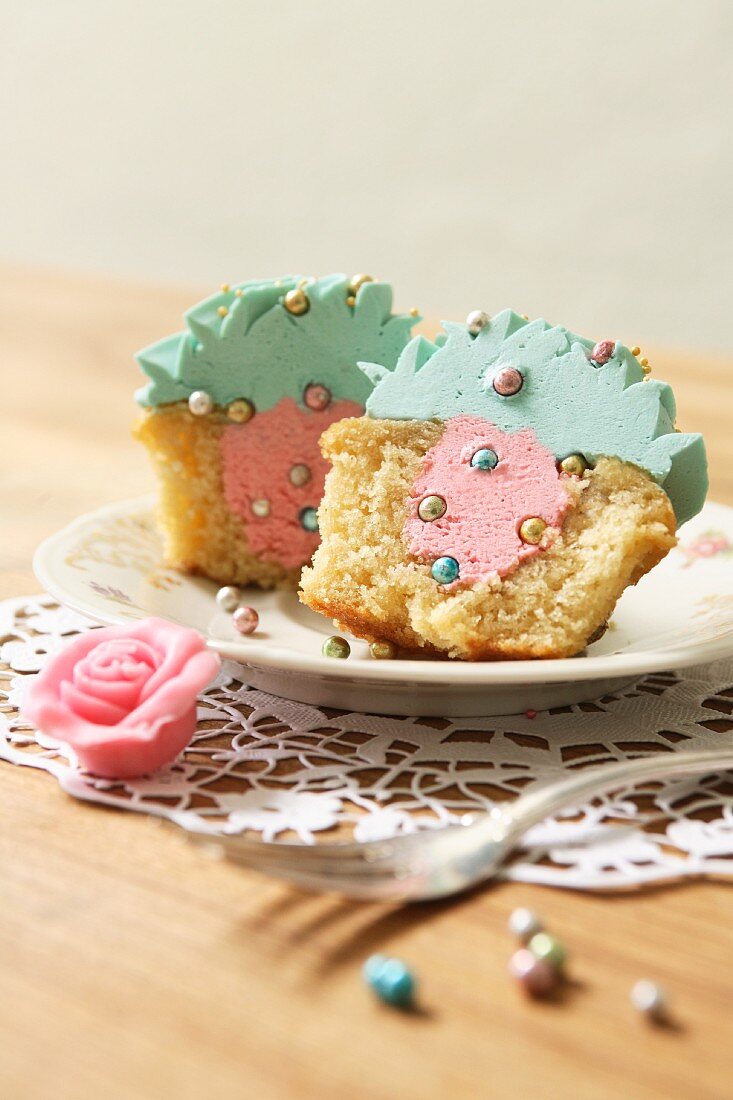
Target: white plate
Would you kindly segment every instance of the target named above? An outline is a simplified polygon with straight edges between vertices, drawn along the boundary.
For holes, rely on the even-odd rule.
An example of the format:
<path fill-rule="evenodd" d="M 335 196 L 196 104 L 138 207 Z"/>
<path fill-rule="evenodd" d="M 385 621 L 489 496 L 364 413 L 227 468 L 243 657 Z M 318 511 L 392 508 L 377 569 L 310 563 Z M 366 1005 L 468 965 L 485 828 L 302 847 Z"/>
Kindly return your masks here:
<path fill-rule="evenodd" d="M 375 661 L 364 642 L 352 640 L 352 655 L 347 661 L 322 657 L 322 640 L 334 631 L 330 621 L 306 609 L 292 593 L 248 591 L 247 601 L 260 612 L 260 629 L 249 638 L 236 635 L 229 616 L 217 611 L 214 582 L 180 574 L 161 565 L 160 543 L 154 524 L 151 498 L 110 505 L 77 520 L 41 545 L 34 558 L 35 573 L 45 589 L 61 602 L 103 623 L 119 623 L 147 615 L 157 615 L 198 629 L 215 650 L 246 665 L 243 678 L 252 685 L 273 694 L 321 706 L 395 715 L 469 716 L 517 713 L 576 703 L 601 696 L 649 672 L 687 666 L 733 655 L 733 508 L 708 503 L 702 513 L 680 530 L 680 547 L 620 600 L 607 634 L 578 658 L 540 661 L 472 662 L 421 660 Z"/>

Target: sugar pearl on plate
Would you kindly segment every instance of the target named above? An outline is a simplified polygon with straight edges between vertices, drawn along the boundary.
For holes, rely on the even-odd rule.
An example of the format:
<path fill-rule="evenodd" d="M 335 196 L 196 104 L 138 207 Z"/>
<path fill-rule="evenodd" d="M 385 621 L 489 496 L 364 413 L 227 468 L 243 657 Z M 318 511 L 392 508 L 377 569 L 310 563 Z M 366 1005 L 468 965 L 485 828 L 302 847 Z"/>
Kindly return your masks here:
<path fill-rule="evenodd" d="M 259 498 L 252 501 L 251 508 L 254 515 L 260 518 L 267 517 L 270 513 L 271 508 L 270 501 L 265 498 Z"/>
<path fill-rule="evenodd" d="M 431 568 L 431 573 L 434 580 L 441 584 L 450 584 L 458 578 L 460 570 L 459 564 L 455 558 L 449 556 L 445 556 L 437 559 L 433 564 Z"/>
<path fill-rule="evenodd" d="M 347 640 L 339 636 L 330 636 L 324 642 L 322 648 L 323 655 L 328 658 L 345 659 L 350 656 L 351 649 Z"/>
<path fill-rule="evenodd" d="M 248 399 L 242 398 L 234 401 L 229 404 L 227 408 L 227 415 L 229 419 L 237 423 L 246 423 L 254 416 L 255 410 L 253 405 Z"/>
<path fill-rule="evenodd" d="M 373 658 L 379 660 L 389 660 L 395 658 L 397 650 L 395 645 L 388 641 L 378 641 L 370 644 L 370 651 Z"/>
<path fill-rule="evenodd" d="M 568 455 L 559 462 L 559 471 L 572 476 L 581 477 L 587 469 L 588 465 L 583 455 L 576 453 Z"/>
<path fill-rule="evenodd" d="M 320 384 L 315 383 L 307 386 L 304 392 L 304 402 L 306 407 L 314 411 L 323 411 L 330 403 L 332 394 L 328 388 Z"/>
<path fill-rule="evenodd" d="M 527 943 L 531 938 L 542 930 L 543 926 L 541 920 L 533 910 L 525 907 L 519 907 L 512 911 L 508 923 L 508 930 L 523 943 Z"/>
<path fill-rule="evenodd" d="M 516 368 L 510 367 L 505 367 L 498 371 L 494 377 L 492 382 L 493 388 L 498 395 L 506 397 L 512 396 L 519 392 L 523 385 L 523 375 Z"/>
<path fill-rule="evenodd" d="M 216 601 L 220 609 L 226 613 L 233 613 L 239 605 L 241 594 L 239 589 L 235 586 L 224 586 L 219 589 L 216 595 Z"/>
<path fill-rule="evenodd" d="M 259 616 L 257 611 L 252 607 L 248 605 L 241 605 L 233 612 L 233 619 L 234 625 L 238 633 L 245 635 L 251 634 L 257 629 L 259 622 Z"/>
<path fill-rule="evenodd" d="M 310 481 L 311 477 L 311 470 L 307 465 L 300 463 L 292 466 L 289 472 L 289 479 L 292 484 L 297 487 L 302 487 Z"/>
<path fill-rule="evenodd" d="M 480 310 L 474 310 L 467 315 L 466 322 L 467 327 L 470 334 L 476 336 L 490 321 L 490 317 L 488 313 Z"/>
<path fill-rule="evenodd" d="M 475 452 L 471 458 L 470 463 L 471 467 L 484 471 L 492 471 L 497 465 L 499 460 L 498 456 L 494 450 L 490 448 L 481 448 Z"/>
<path fill-rule="evenodd" d="M 631 1003 L 635 1009 L 652 1020 L 659 1020 L 665 1014 L 667 1002 L 665 991 L 656 983 L 646 978 L 636 982 L 632 988 L 630 994 Z"/>
<path fill-rule="evenodd" d="M 299 514 L 299 521 L 304 530 L 313 533 L 319 532 L 317 509 L 311 506 L 302 509 Z"/>
<path fill-rule="evenodd" d="M 418 512 L 419 518 L 425 522 L 432 522 L 440 518 L 445 514 L 447 507 L 445 499 L 438 495 L 429 495 L 422 499 L 418 506 Z"/>
<path fill-rule="evenodd" d="M 523 542 L 532 545 L 538 545 L 541 541 L 546 529 L 546 524 L 540 517 L 530 517 L 521 524 L 519 530 L 520 537 Z"/>
<path fill-rule="evenodd" d="M 299 316 L 305 314 L 310 308 L 310 302 L 308 297 L 303 288 L 299 287 L 289 291 L 285 296 L 283 303 L 286 310 L 293 315 Z"/>
<path fill-rule="evenodd" d="M 528 944 L 529 949 L 536 958 L 558 969 L 563 966 L 566 958 L 566 951 L 561 942 L 547 932 L 540 931 L 531 937 Z"/>
<path fill-rule="evenodd" d="M 509 972 L 518 982 L 526 993 L 533 997 L 542 997 L 551 992 L 557 983 L 557 972 L 553 966 L 538 958 L 526 948 L 520 948 L 511 957 L 509 964 Z"/>
<path fill-rule="evenodd" d="M 600 366 L 604 365 L 610 360 L 614 353 L 615 347 L 615 342 L 610 340 L 602 340 L 595 344 L 591 352 L 591 359 Z"/>
<path fill-rule="evenodd" d="M 364 963 L 363 976 L 365 981 L 382 1001 L 394 1007 L 407 1008 L 413 1003 L 416 985 L 414 976 L 409 968 L 400 960 L 379 955 L 373 955 Z"/>
<path fill-rule="evenodd" d="M 213 405 L 213 400 L 210 394 L 204 391 L 196 390 L 191 393 L 188 400 L 189 409 L 192 414 L 198 416 L 206 415 L 211 412 Z"/>

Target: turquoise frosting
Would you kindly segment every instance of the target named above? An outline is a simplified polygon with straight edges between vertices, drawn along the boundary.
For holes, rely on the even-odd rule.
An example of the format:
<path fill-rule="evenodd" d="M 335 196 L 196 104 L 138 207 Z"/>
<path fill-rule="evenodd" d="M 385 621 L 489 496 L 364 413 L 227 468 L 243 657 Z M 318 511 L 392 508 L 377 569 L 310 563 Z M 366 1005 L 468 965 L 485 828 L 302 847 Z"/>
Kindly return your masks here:
<path fill-rule="evenodd" d="M 679 524 L 698 513 L 704 502 L 708 486 L 705 448 L 701 435 L 679 433 L 674 426 L 676 408 L 672 390 L 667 384 L 645 378 L 641 366 L 628 348 L 617 342 L 611 359 L 603 366 L 594 365 L 589 354 L 594 342 L 540 319 L 529 322 L 509 309 L 497 315 L 473 338 L 465 325 L 446 322 L 435 343 L 417 336 L 405 347 L 393 371 L 376 362 L 358 364 L 375 386 L 366 404 L 367 414 L 373 418 L 444 420 L 464 413 L 483 417 L 508 433 L 532 426 L 541 442 L 559 458 L 578 451 L 592 463 L 601 456 L 615 456 L 647 471 L 668 493 Z M 502 397 L 493 390 L 492 381 L 499 369 L 512 366 L 523 374 L 523 386 L 514 396 Z"/>
<path fill-rule="evenodd" d="M 272 407 L 285 395 L 302 403 L 303 391 L 312 382 L 328 387 L 334 399 L 350 399 L 363 405 L 372 387 L 368 377 L 355 366 L 360 359 L 374 359 L 387 369 L 393 367 L 406 344 L 417 317 L 392 314 L 392 290 L 388 284 L 377 282 L 364 283 L 359 289 L 353 307 L 347 304 L 349 278 L 339 274 L 308 281 L 304 288 L 310 302 L 309 312 L 296 317 L 283 307 L 284 295 L 304 282 L 301 276 L 236 284 L 209 297 L 185 313 L 187 330 L 162 339 L 135 356 L 150 381 L 135 394 L 138 403 L 147 407 L 186 400 L 196 389 L 206 391 L 217 405 L 225 405 L 238 398 L 248 398 L 260 412 Z M 223 307 L 228 311 L 224 317 L 218 311 Z"/>

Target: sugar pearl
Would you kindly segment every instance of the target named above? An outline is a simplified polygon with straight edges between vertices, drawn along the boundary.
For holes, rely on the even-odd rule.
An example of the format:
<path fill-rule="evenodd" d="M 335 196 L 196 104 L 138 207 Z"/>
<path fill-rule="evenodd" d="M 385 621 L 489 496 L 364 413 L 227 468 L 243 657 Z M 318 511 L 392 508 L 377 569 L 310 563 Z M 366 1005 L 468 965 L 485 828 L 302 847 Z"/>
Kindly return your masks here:
<path fill-rule="evenodd" d="M 447 507 L 445 499 L 438 495 L 430 495 L 422 499 L 418 506 L 418 514 L 421 520 L 425 522 L 432 522 L 440 518 L 445 514 Z"/>
<path fill-rule="evenodd" d="M 293 315 L 299 316 L 305 314 L 310 308 L 310 302 L 308 296 L 301 287 L 291 290 L 286 294 L 283 303 L 286 310 Z"/>
<path fill-rule="evenodd" d="M 587 469 L 588 465 L 583 455 L 578 453 L 574 453 L 567 456 L 560 461 L 559 466 L 560 471 L 571 476 L 581 477 Z"/>
<path fill-rule="evenodd" d="M 501 396 L 507 397 L 515 395 L 521 390 L 524 381 L 523 376 L 516 368 L 510 367 L 505 367 L 498 371 L 494 377 L 492 383 L 495 392 Z"/>
<path fill-rule="evenodd" d="M 610 360 L 614 353 L 615 347 L 615 342 L 610 340 L 602 340 L 595 344 L 591 352 L 591 359 L 600 366 L 605 364 Z"/>
<path fill-rule="evenodd" d="M 356 295 L 358 291 L 364 284 L 374 282 L 374 278 L 372 276 L 365 274 L 355 274 L 351 279 L 348 288 L 352 295 Z"/>
<path fill-rule="evenodd" d="M 512 911 L 508 923 L 508 928 L 511 934 L 515 936 L 525 944 L 535 935 L 542 930 L 542 922 L 536 913 L 530 909 L 525 907 L 521 907 Z"/>
<path fill-rule="evenodd" d="M 310 409 L 316 411 L 323 411 L 330 403 L 332 394 L 329 389 L 320 384 L 309 384 L 304 391 L 304 404 Z"/>
<path fill-rule="evenodd" d="M 667 998 L 661 986 L 648 979 L 642 979 L 634 984 L 630 993 L 631 1002 L 635 1009 L 653 1020 L 658 1020 L 665 1014 Z"/>
<path fill-rule="evenodd" d="M 253 404 L 247 399 L 242 398 L 234 401 L 229 404 L 227 408 L 227 415 L 229 419 L 237 423 L 246 423 L 254 416 L 255 410 Z"/>
<path fill-rule="evenodd" d="M 474 310 L 467 315 L 466 322 L 467 327 L 470 334 L 475 336 L 485 327 L 489 324 L 490 320 L 489 314 L 483 311 L 478 310 Z"/>
<path fill-rule="evenodd" d="M 297 464 L 292 466 L 289 472 L 289 479 L 292 484 L 297 487 L 302 487 L 310 481 L 311 477 L 311 470 L 306 464 Z"/>
<path fill-rule="evenodd" d="M 257 611 L 252 607 L 248 605 L 242 605 L 235 610 L 233 614 L 233 619 L 234 625 L 239 634 L 246 635 L 252 634 L 257 629 L 259 622 L 259 616 Z"/>
<path fill-rule="evenodd" d="M 313 533 L 317 533 L 319 529 L 317 509 L 311 506 L 302 509 L 299 514 L 299 521 L 304 530 Z"/>
<path fill-rule="evenodd" d="M 536 958 L 558 969 L 562 967 L 566 958 L 566 951 L 563 945 L 553 936 L 548 933 L 541 931 L 532 936 L 528 944 L 529 949 Z"/>
<path fill-rule="evenodd" d="M 344 659 L 349 658 L 351 650 L 347 640 L 339 636 L 331 636 L 324 641 L 322 648 L 322 652 L 324 656 L 329 658 Z"/>
<path fill-rule="evenodd" d="M 207 392 L 198 390 L 191 393 L 188 400 L 189 409 L 192 414 L 198 416 L 202 416 L 210 413 L 213 407 L 213 399 Z"/>
<path fill-rule="evenodd" d="M 441 584 L 450 584 L 458 578 L 460 570 L 459 564 L 455 558 L 449 556 L 445 556 L 437 559 L 433 564 L 431 568 L 431 573 L 434 580 Z"/>
<path fill-rule="evenodd" d="M 216 601 L 220 609 L 227 613 L 233 613 L 238 606 L 241 598 L 240 590 L 235 586 L 226 586 L 219 589 L 216 595 Z"/>
<path fill-rule="evenodd" d="M 373 955 L 364 963 L 363 976 L 365 981 L 382 1001 L 394 1007 L 407 1008 L 412 1004 L 415 995 L 416 981 L 410 969 L 400 960 L 379 955 Z"/>
<path fill-rule="evenodd" d="M 390 660 L 395 658 L 397 651 L 396 646 L 392 643 L 388 641 L 378 641 L 370 644 L 370 651 L 373 658 L 379 660 Z"/>
<path fill-rule="evenodd" d="M 265 498 L 259 498 L 252 501 L 251 508 L 254 515 L 260 518 L 267 517 L 270 513 L 271 508 L 270 501 Z"/>
<path fill-rule="evenodd" d="M 496 467 L 499 461 L 498 456 L 494 450 L 490 448 L 481 448 L 475 452 L 471 458 L 470 463 L 471 467 L 484 471 L 491 471 Z"/>
<path fill-rule="evenodd" d="M 519 535 L 523 542 L 532 545 L 538 545 L 541 541 L 546 529 L 546 524 L 540 517 L 531 517 L 523 521 L 519 529 Z"/>
<path fill-rule="evenodd" d="M 520 984 L 526 993 L 533 997 L 542 997 L 551 992 L 557 983 L 557 972 L 550 964 L 538 958 L 525 948 L 521 948 L 512 955 L 509 964 L 509 970 L 511 974 Z"/>

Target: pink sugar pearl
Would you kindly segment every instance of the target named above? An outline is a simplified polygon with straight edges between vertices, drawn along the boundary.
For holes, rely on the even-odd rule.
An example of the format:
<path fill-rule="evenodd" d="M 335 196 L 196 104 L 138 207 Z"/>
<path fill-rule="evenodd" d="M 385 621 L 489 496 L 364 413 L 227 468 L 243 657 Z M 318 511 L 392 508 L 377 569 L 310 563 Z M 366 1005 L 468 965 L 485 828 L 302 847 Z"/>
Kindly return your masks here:
<path fill-rule="evenodd" d="M 259 617 L 257 612 L 252 606 L 244 605 L 236 609 L 233 615 L 233 619 L 234 625 L 239 634 L 246 635 L 252 634 L 257 629 L 259 622 Z"/>
<path fill-rule="evenodd" d="M 610 340 L 604 340 L 596 343 L 593 348 L 591 354 L 592 360 L 599 365 L 604 365 L 610 360 L 613 355 L 615 347 L 615 342 Z"/>
<path fill-rule="evenodd" d="M 304 403 L 310 409 L 316 411 L 322 411 L 328 406 L 331 400 L 331 393 L 325 386 L 318 384 L 311 384 L 306 389 L 304 395 Z"/>
<path fill-rule="evenodd" d="M 538 958 L 529 950 L 525 948 L 521 948 L 512 955 L 509 965 L 509 970 L 511 974 L 519 983 L 527 994 L 533 997 L 542 997 L 551 992 L 555 985 L 557 978 L 556 970 L 549 964 Z"/>
<path fill-rule="evenodd" d="M 510 367 L 500 369 L 493 380 L 493 387 L 496 393 L 502 396 L 511 396 L 519 392 L 523 384 L 523 376 L 517 369 Z"/>

